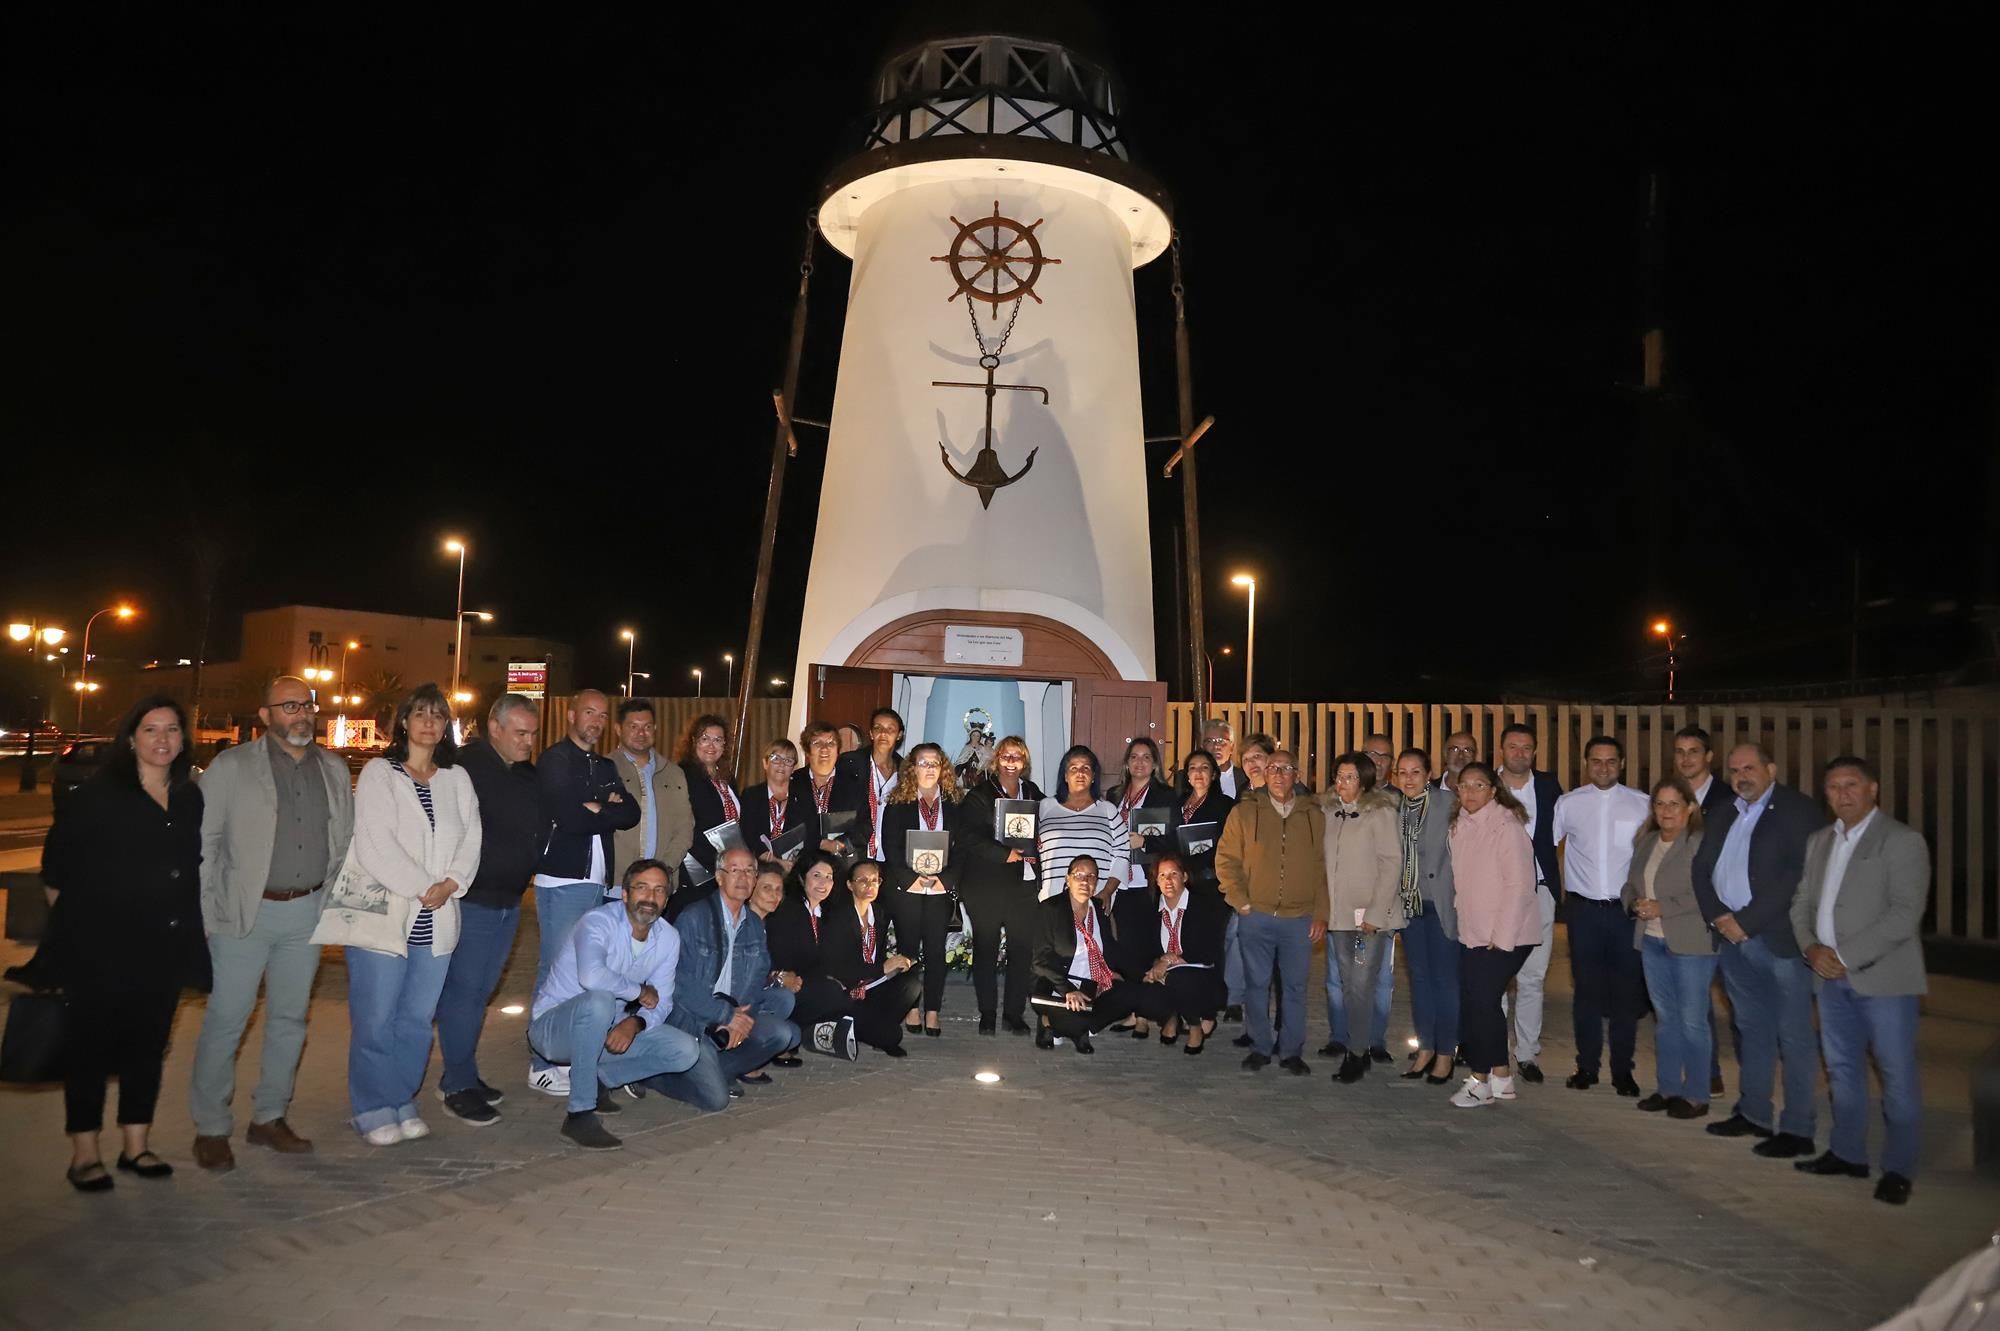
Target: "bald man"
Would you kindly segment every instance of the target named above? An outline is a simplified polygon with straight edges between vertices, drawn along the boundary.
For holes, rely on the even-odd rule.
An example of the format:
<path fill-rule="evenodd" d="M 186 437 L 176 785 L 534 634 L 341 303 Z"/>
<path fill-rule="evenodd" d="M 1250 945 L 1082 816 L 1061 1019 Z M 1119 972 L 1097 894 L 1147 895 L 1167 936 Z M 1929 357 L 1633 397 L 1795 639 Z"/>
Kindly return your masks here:
<path fill-rule="evenodd" d="M 1457 777 L 1467 764 L 1479 758 L 1479 743 L 1477 737 L 1470 732 L 1461 730 L 1447 736 L 1444 751 L 1445 769 L 1437 784 L 1441 789 L 1455 793 Z"/>
<path fill-rule="evenodd" d="M 609 721 L 611 705 L 605 693 L 589 688 L 574 695 L 567 712 L 567 735 L 544 750 L 536 767 L 541 823 L 549 831 L 533 877 L 539 933 L 539 956 L 536 983 L 538 993 L 570 931 L 584 915 L 614 893 L 610 888 L 615 833 L 637 826 L 643 810 L 625 795 L 623 783 L 613 760 L 599 751 Z M 553 1096 L 569 1096 L 569 1068 L 550 1064 L 531 1049 L 529 1087 Z"/>

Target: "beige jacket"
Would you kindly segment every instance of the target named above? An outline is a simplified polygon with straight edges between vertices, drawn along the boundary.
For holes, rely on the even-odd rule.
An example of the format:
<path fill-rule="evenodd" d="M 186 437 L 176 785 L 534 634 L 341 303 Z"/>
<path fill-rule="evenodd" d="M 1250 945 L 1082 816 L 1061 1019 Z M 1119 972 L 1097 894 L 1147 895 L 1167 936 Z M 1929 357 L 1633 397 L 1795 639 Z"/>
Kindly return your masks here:
<path fill-rule="evenodd" d="M 1340 817 L 1341 804 L 1330 792 L 1322 803 L 1326 814 L 1324 852 L 1330 911 L 1329 928 L 1350 931 L 1357 928 L 1355 911 L 1362 911 L 1364 920 L 1380 929 L 1397 930 L 1407 924 L 1399 893 L 1402 859 L 1398 806 L 1385 792 L 1365 791 L 1358 802 L 1359 817 Z"/>
<path fill-rule="evenodd" d="M 621 882 L 625 867 L 641 857 L 645 812 L 650 803 L 656 822 L 655 857 L 676 870 L 693 842 L 695 831 L 685 772 L 664 754 L 655 749 L 650 791 L 642 791 L 640 771 L 622 747 L 614 747 L 611 756 L 628 798 L 642 809 L 641 822 L 632 827 L 614 832 L 614 864 L 606 867 L 613 884 Z"/>
<path fill-rule="evenodd" d="M 1225 897 L 1234 910 L 1244 907 L 1283 918 L 1308 918 L 1322 923 L 1329 919 L 1324 841 L 1326 817 L 1312 797 L 1297 793 L 1290 816 L 1281 819 L 1266 790 L 1247 794 L 1229 813 L 1216 847 L 1215 867 Z"/>

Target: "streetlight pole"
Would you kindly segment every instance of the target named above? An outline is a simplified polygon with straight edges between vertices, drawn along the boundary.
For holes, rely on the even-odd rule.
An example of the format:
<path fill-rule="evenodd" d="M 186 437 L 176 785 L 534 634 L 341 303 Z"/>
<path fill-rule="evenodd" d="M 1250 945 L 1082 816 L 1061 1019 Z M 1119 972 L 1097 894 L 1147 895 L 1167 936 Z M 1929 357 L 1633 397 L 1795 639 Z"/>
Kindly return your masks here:
<path fill-rule="evenodd" d="M 463 600 L 466 557 L 466 546 L 461 540 L 451 539 L 444 542 L 444 549 L 458 556 L 457 598 L 455 613 L 455 636 L 451 692 L 451 697 L 455 699 L 459 690 L 459 683 L 461 672 L 464 614 Z"/>
<path fill-rule="evenodd" d="M 1654 634 L 1665 639 L 1667 655 L 1666 703 L 1671 704 L 1675 702 L 1677 665 L 1677 642 L 1685 638 L 1685 634 L 1677 633 L 1670 621 L 1661 618 L 1652 625 Z"/>
<path fill-rule="evenodd" d="M 697 685 L 697 698 L 702 697 L 703 672 L 698 666 L 697 668 L 693 668 L 692 673 Z"/>
<path fill-rule="evenodd" d="M 83 716 L 85 696 L 92 690 L 88 682 L 88 671 L 90 659 L 89 645 L 91 628 L 96 619 L 106 614 L 113 614 L 120 620 L 129 620 L 136 612 L 130 605 L 120 604 L 97 611 L 86 622 L 82 644 L 82 658 L 77 686 L 78 717 L 77 729 L 80 736 L 83 729 Z"/>
<path fill-rule="evenodd" d="M 726 664 L 726 678 L 725 697 L 734 697 L 733 680 L 733 673 L 734 659 L 733 654 L 723 653 L 723 659 Z"/>
<path fill-rule="evenodd" d="M 349 640 L 344 643 L 340 676 L 340 691 L 344 696 L 347 692 L 348 683 L 347 668 L 347 658 L 350 651 L 359 648 L 359 641 Z"/>
<path fill-rule="evenodd" d="M 31 694 L 32 712 L 25 745 L 19 785 L 20 792 L 32 792 L 38 788 L 34 746 L 42 719 L 42 697 L 38 694 Z M 42 626 L 37 621 L 27 624 L 15 623 L 8 625 L 8 635 L 15 642 L 26 642 L 31 659 L 45 646 L 56 646 L 66 634 L 64 629 Z M 30 673 L 31 687 L 34 675 Z"/>
<path fill-rule="evenodd" d="M 623 629 L 620 636 L 628 643 L 628 671 L 625 692 L 625 697 L 630 698 L 636 696 L 634 691 L 636 638 L 636 632 L 630 629 Z"/>
<path fill-rule="evenodd" d="M 1254 659 L 1256 580 L 1252 575 L 1240 573 L 1232 577 L 1231 584 L 1248 588 L 1248 618 L 1246 632 L 1245 703 L 1245 730 L 1254 728 Z"/>

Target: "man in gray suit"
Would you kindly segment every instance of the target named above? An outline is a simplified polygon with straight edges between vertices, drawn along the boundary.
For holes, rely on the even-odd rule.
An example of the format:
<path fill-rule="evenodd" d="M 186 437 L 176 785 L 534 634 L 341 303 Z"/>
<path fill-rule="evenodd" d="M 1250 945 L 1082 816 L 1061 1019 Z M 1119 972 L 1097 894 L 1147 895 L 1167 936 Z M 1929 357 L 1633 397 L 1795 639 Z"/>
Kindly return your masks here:
<path fill-rule="evenodd" d="M 339 873 L 353 830 L 351 783 L 345 762 L 315 744 L 317 706 L 305 681 L 286 675 L 268 685 L 258 714 L 266 732 L 261 740 L 220 752 L 199 780 L 203 801 L 201 899 L 214 977 L 195 1053 L 191 1100 L 197 1164 L 213 1171 L 235 1167 L 229 1142 L 238 1046 L 262 985 L 266 999 L 261 1071 L 245 1141 L 290 1154 L 313 1149 L 284 1120 L 292 1096 L 320 949 L 310 941 L 323 903 L 322 887 Z"/>
<path fill-rule="evenodd" d="M 1917 1161 L 1922 1112 L 1917 1059 L 1919 1000 L 1928 988 L 1919 932 L 1930 886 L 1930 856 L 1923 835 L 1880 810 L 1877 775 L 1866 759 L 1843 755 L 1827 764 L 1824 789 L 1836 822 L 1812 835 L 1807 845 L 1805 874 L 1789 911 L 1792 931 L 1817 984 L 1821 1047 L 1829 1082 L 1833 1122 L 1830 1148 L 1818 1158 L 1795 1164 L 1802 1173 L 1867 1178 L 1868 1058 L 1872 1054 L 1883 1082 L 1886 1135 L 1876 1199 L 1899 1206 L 1908 1200 Z"/>

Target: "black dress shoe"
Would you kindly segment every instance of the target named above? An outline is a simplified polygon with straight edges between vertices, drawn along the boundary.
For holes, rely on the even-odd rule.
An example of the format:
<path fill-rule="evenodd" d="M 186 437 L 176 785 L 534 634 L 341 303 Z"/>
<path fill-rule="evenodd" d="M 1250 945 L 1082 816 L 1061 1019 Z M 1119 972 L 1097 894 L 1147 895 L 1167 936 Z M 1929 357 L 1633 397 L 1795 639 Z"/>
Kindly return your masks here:
<path fill-rule="evenodd" d="M 1347 1052 L 1345 1045 L 1338 1041 L 1330 1041 L 1316 1051 L 1322 1057 L 1333 1059 L 1344 1059 Z"/>
<path fill-rule="evenodd" d="M 927 1037 L 936 1038 L 941 1038 L 942 1031 L 941 1026 L 937 1027 L 926 1026 L 923 1031 Z"/>
<path fill-rule="evenodd" d="M 1753 1149 L 1754 1153 L 1764 1158 L 1789 1159 L 1813 1154 L 1814 1144 L 1810 1138 L 1782 1132 L 1766 1140 L 1759 1142 Z"/>
<path fill-rule="evenodd" d="M 140 1152 L 138 1157 L 129 1157 L 121 1152 L 116 1163 L 117 1170 L 131 1173 L 143 1179 L 162 1179 L 171 1177 L 174 1168 L 150 1150 Z"/>
<path fill-rule="evenodd" d="M 1224 1020 L 1230 1022 L 1240 1022 L 1245 1018 L 1242 1005 L 1228 1005 L 1225 1010 Z"/>
<path fill-rule="evenodd" d="M 896 1059 L 905 1058 L 909 1052 L 899 1044 L 883 1047 L 880 1051 L 885 1057 Z M 732 1095 L 740 1095 L 736 1089 L 732 1087 Z"/>
<path fill-rule="evenodd" d="M 1707 1102 L 1697 1104 L 1680 1097 L 1670 1097 L 1666 1113 L 1670 1118 L 1681 1120 L 1690 1120 L 1708 1116 L 1710 1106 Z"/>
<path fill-rule="evenodd" d="M 1875 1199 L 1891 1205 L 1903 1205 L 1907 1203 L 1913 1187 L 1912 1180 L 1895 1172 L 1885 1172 L 1879 1181 L 1874 1193 Z"/>
<path fill-rule="evenodd" d="M 1353 1084 L 1363 1079 L 1369 1070 L 1371 1061 L 1368 1055 L 1354 1055 L 1343 1060 L 1342 1066 L 1334 1076 L 1335 1080 L 1343 1084 Z"/>
<path fill-rule="evenodd" d="M 1280 1060 L 1279 1066 L 1293 1075 L 1298 1076 L 1310 1075 L 1310 1068 L 1301 1057 L 1294 1056 Z"/>
<path fill-rule="evenodd" d="M 1246 1071 L 1256 1072 L 1260 1071 L 1271 1062 L 1270 1056 L 1254 1051 L 1243 1058 L 1242 1066 Z"/>
<path fill-rule="evenodd" d="M 1074 1039 L 1073 1043 L 1077 1053 L 1086 1055 L 1094 1053 L 1094 1047 L 1088 1034 L 1081 1034 Z"/>
<path fill-rule="evenodd" d="M 1019 1036 L 1031 1034 L 1031 1029 L 1027 1022 L 1020 1016 L 1011 1014 L 1003 1017 L 1002 1022 L 1004 1028 L 1011 1034 Z"/>
<path fill-rule="evenodd" d="M 1623 1077 L 1613 1077 L 1613 1083 L 1614 1089 L 1619 1096 L 1627 1098 L 1637 1098 L 1640 1094 L 1640 1088 L 1635 1080 L 1630 1075 Z"/>
<path fill-rule="evenodd" d="M 1595 1086 L 1599 1079 L 1597 1075 L 1579 1070 L 1566 1079 L 1565 1086 L 1571 1089 L 1587 1090 Z"/>
<path fill-rule="evenodd" d="M 982 1013 L 979 1018 L 978 1025 L 978 1033 L 982 1035 L 994 1035 L 997 1031 L 997 1019 L 993 1013 Z"/>
<path fill-rule="evenodd" d="M 1870 1172 L 1868 1164 L 1859 1164 L 1847 1161 L 1837 1156 L 1831 1149 L 1811 1160 L 1799 1160 L 1794 1162 L 1794 1169 L 1800 1172 L 1820 1176 L 1842 1176 L 1866 1179 Z"/>
<path fill-rule="evenodd" d="M 1410 1068 L 1400 1075 L 1401 1079 L 1414 1080 L 1424 1078 L 1437 1061 L 1437 1057 L 1434 1053 L 1420 1063 L 1413 1061 Z"/>
<path fill-rule="evenodd" d="M 905 1021 L 904 1026 L 905 1032 L 909 1034 L 918 1034 L 923 1028 L 922 1023 Z"/>
<path fill-rule="evenodd" d="M 1393 1057 L 1385 1046 L 1377 1045 L 1370 1048 L 1367 1056 L 1374 1064 L 1388 1064 L 1393 1061 Z"/>
<path fill-rule="evenodd" d="M 1450 1070 L 1440 1072 L 1434 1071 L 1427 1074 L 1424 1079 L 1427 1085 L 1444 1085 L 1452 1081 L 1457 1076 L 1456 1067 L 1456 1061 L 1454 1067 Z M 1435 1059 L 1430 1066 L 1435 1069 L 1439 1066 L 1439 1062 Z"/>
<path fill-rule="evenodd" d="M 1249 1048 L 1253 1046 L 1255 1042 L 1251 1036 L 1246 1033 L 1233 1038 L 1232 1043 L 1235 1047 L 1244 1048 Z"/>
<path fill-rule="evenodd" d="M 1035 1043 L 1037 1047 L 1044 1050 L 1053 1048 L 1055 1039 L 1053 1031 L 1050 1027 L 1043 1026 L 1036 1032 Z"/>
<path fill-rule="evenodd" d="M 1529 1061 L 1519 1064 L 1517 1070 L 1518 1075 L 1524 1080 L 1532 1084 L 1542 1084 L 1545 1080 L 1545 1075 L 1536 1062 Z"/>
<path fill-rule="evenodd" d="M 1771 1130 L 1755 1124 L 1745 1118 L 1739 1113 L 1734 1113 L 1727 1119 L 1707 1125 L 1705 1131 L 1710 1134 L 1722 1137 L 1735 1137 L 1752 1136 L 1766 1139 L 1773 1135 Z"/>
<path fill-rule="evenodd" d="M 93 1161 L 80 1166 L 73 1166 L 66 1170 L 66 1179 L 76 1191 L 91 1193 L 109 1191 L 115 1186 L 113 1179 L 100 1162 Z"/>
<path fill-rule="evenodd" d="M 1170 1046 L 1176 1043 L 1179 1038 L 1179 1031 L 1171 1034 L 1163 1027 L 1159 1034 L 1159 1040 L 1162 1045 Z"/>
<path fill-rule="evenodd" d="M 1200 1044 L 1190 1043 L 1184 1047 L 1183 1051 L 1186 1055 L 1195 1056 L 1199 1055 L 1204 1051 L 1207 1046 L 1206 1040 Z"/>
<path fill-rule="evenodd" d="M 1651 1113 L 1667 1111 L 1671 1106 L 1670 1098 L 1661 1096 L 1657 1092 L 1640 1100 L 1635 1107 L 1641 1111 Z"/>

